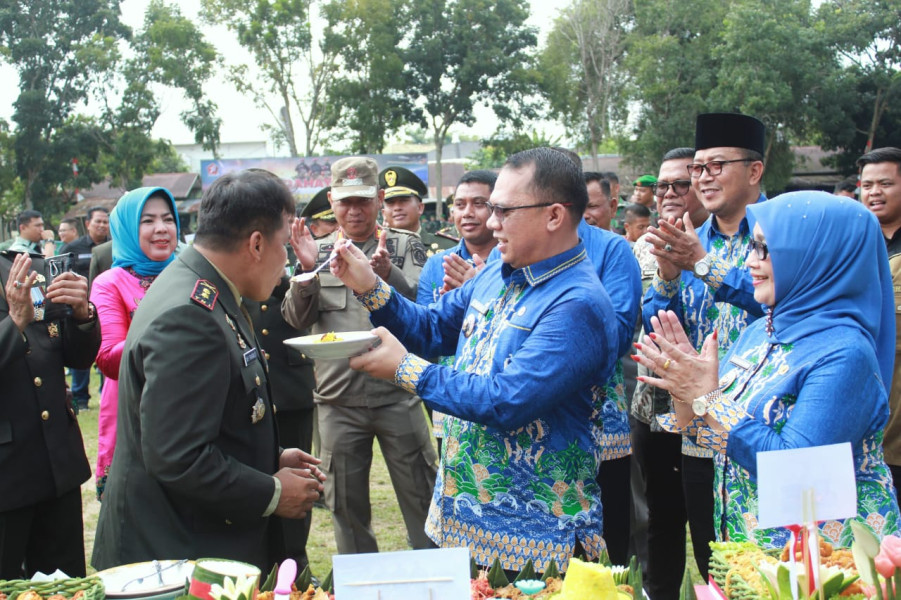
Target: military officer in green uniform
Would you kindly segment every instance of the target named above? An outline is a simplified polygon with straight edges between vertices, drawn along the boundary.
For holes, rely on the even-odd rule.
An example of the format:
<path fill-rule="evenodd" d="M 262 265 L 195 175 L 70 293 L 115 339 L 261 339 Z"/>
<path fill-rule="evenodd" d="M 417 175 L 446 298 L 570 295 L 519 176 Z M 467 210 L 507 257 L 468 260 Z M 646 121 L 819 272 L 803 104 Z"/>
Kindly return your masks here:
<path fill-rule="evenodd" d="M 266 356 L 257 341 L 244 300 L 266 301 L 285 272 L 286 250 L 295 209 L 292 195 L 275 175 L 258 169 L 226 174 L 215 181 L 203 196 L 195 241 L 157 279 L 136 311 L 123 350 L 119 382 L 118 439 L 99 519 L 92 563 L 98 570 L 133 562 L 210 556 L 247 562 L 266 570 L 286 556 L 282 528 L 279 518 L 304 518 L 321 492 L 319 461 L 296 448 L 282 449 L 278 442 Z"/>
<path fill-rule="evenodd" d="M 389 383 L 350 369 L 346 359 L 315 361 L 317 388 L 315 394 L 321 443 L 321 469 L 327 474 L 324 502 L 332 513 L 338 553 L 378 552 L 378 545 L 372 529 L 369 475 L 372 458 L 373 438 L 377 438 L 388 468 L 412 547 L 417 549 L 434 547 L 423 531 L 437 470 L 437 458 L 420 398 Z M 292 245 L 298 258 L 297 271 L 310 271 L 329 258 L 339 238 L 351 239 L 368 258 L 375 271 L 401 294 L 415 300 L 419 274 L 427 256 L 419 238 L 410 232 L 378 227 L 377 220 L 384 191 L 378 188 L 378 165 L 367 157 L 348 157 L 335 162 L 332 167 L 331 203 L 341 229 L 317 241 L 298 223 L 294 226 Z M 287 322 L 300 329 L 308 327 L 316 334 L 371 330 L 369 315 L 349 289 L 326 269 L 310 282 L 292 282 L 281 308 Z"/>
<path fill-rule="evenodd" d="M 403 167 L 390 166 L 379 173 L 379 187 L 385 191 L 382 213 L 385 224 L 392 228 L 411 232 L 420 237 L 428 257 L 442 250 L 454 247 L 457 241 L 426 232 L 421 226 L 420 218 L 424 210 L 423 199 L 428 196 L 428 189 L 424 182 L 413 172 Z"/>

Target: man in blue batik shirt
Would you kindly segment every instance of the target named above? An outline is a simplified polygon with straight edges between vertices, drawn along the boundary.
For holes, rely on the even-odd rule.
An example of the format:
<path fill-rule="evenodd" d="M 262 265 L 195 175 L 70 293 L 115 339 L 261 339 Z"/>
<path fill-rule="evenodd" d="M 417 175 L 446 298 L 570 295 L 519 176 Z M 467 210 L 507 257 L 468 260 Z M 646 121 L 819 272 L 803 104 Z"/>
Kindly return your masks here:
<path fill-rule="evenodd" d="M 441 547 L 467 546 L 478 565 L 490 565 L 496 557 L 505 569 L 519 572 L 530 558 L 537 572 L 544 572 L 553 559 L 562 570 L 575 553 L 594 559 L 604 547 L 600 490 L 594 478 L 600 458 L 600 437 L 593 388 L 609 380 L 617 354 L 616 317 L 608 296 L 601 285 L 576 230 L 588 199 L 580 169 L 562 154 L 544 147 L 512 155 L 501 171 L 488 208 L 493 213 L 487 224 L 493 230 L 502 260 L 491 262 L 464 286 L 446 293 L 428 308 L 406 300 L 375 276 L 365 259 L 352 245 L 342 244 L 332 270 L 371 312 L 372 323 L 389 328 L 399 339 L 380 327 L 381 346 L 351 361 L 351 366 L 415 392 L 434 409 L 459 417 L 457 429 L 448 432 L 425 532 Z M 420 356 L 456 355 L 455 367 L 431 364 Z"/>
<path fill-rule="evenodd" d="M 712 216 L 695 232 L 688 215 L 671 223 L 662 220 L 657 228 L 651 227 L 645 241 L 653 246 L 649 251 L 657 258 L 658 270 L 643 300 L 642 313 L 645 331 L 652 331 L 649 319 L 661 310 L 671 310 L 678 314 L 692 344 L 699 350 L 707 336 L 717 329 L 721 358 L 747 325 L 763 315 L 763 308 L 754 298 L 750 275 L 745 264 L 754 223 L 746 217 L 746 206 L 767 200 L 760 191 L 760 182 L 764 172 L 765 130 L 764 124 L 754 117 L 732 113 L 714 113 L 697 115 L 694 162 L 687 167 L 696 195 Z M 714 503 L 712 451 L 696 445 L 683 435 L 683 488 L 692 537 L 714 541 L 713 507 Z M 709 552 L 707 544 L 693 545 L 708 549 L 705 555 L 695 555 L 702 576 L 706 581 Z"/>
<path fill-rule="evenodd" d="M 454 193 L 451 215 L 454 225 L 461 236 L 460 242 L 452 248 L 443 250 L 429 257 L 421 272 L 418 284 L 417 303 L 427 305 L 437 301 L 443 293 L 459 287 L 474 276 L 483 265 L 497 243 L 487 225 L 490 214 L 487 204 L 498 176 L 493 171 L 477 170 L 465 173 L 458 183 Z M 442 448 L 446 415 L 429 409 L 433 433 L 437 439 L 439 456 Z M 439 364 L 454 365 L 454 356 L 445 356 L 438 359 Z"/>

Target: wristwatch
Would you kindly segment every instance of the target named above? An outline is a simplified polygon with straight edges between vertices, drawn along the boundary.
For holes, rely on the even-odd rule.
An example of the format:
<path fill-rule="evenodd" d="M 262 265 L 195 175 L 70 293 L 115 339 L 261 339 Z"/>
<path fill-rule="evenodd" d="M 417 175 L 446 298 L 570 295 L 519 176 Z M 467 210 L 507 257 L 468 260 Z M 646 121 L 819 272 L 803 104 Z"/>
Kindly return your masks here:
<path fill-rule="evenodd" d="M 713 402 L 721 397 L 721 393 L 719 389 L 715 390 L 695 399 L 691 403 L 691 407 L 694 414 L 699 417 L 702 417 L 706 415 L 709 407 Z"/>
<path fill-rule="evenodd" d="M 77 324 L 86 324 L 92 322 L 96 320 L 96 309 L 93 303 L 89 301 L 88 304 L 88 315 L 87 319 L 83 320 L 75 320 Z"/>
<path fill-rule="evenodd" d="M 711 269 L 711 258 L 709 254 L 708 254 L 694 264 L 693 269 L 695 276 L 700 278 L 704 277 L 708 275 Z"/>

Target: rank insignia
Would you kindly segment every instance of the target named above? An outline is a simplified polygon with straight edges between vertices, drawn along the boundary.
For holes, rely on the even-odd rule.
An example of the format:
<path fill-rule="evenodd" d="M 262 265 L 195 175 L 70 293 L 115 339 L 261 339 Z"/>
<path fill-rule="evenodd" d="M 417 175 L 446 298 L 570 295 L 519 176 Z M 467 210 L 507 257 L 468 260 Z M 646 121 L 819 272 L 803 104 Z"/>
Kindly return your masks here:
<path fill-rule="evenodd" d="M 469 314 L 465 319 L 463 323 L 462 330 L 465 337 L 468 338 L 471 336 L 474 330 L 475 324 L 476 319 L 474 314 Z"/>
<path fill-rule="evenodd" d="M 52 322 L 47 325 L 49 336 L 51 338 L 56 338 L 60 336 L 58 323 Z"/>
<path fill-rule="evenodd" d="M 218 290 L 212 283 L 206 280 L 198 280 L 191 295 L 191 300 L 211 311 L 213 310 L 218 296 Z"/>
<path fill-rule="evenodd" d="M 393 170 L 389 170 L 385 172 L 385 180 L 389 187 L 394 187 L 397 181 L 397 173 Z"/>
<path fill-rule="evenodd" d="M 265 414 L 266 410 L 265 404 L 262 399 L 263 398 L 258 397 L 252 408 L 252 412 L 251 416 L 252 424 L 256 424 L 262 420 Z"/>

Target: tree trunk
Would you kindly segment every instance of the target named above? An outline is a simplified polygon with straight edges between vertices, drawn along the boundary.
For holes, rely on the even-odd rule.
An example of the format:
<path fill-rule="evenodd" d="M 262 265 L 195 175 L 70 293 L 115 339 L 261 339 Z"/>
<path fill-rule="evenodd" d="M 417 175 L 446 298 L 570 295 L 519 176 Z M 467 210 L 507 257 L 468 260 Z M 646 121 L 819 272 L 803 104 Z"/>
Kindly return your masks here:
<path fill-rule="evenodd" d="M 884 112 L 886 103 L 882 100 L 883 89 L 878 88 L 876 98 L 874 104 L 873 115 L 870 126 L 866 145 L 865 149 L 865 153 L 870 152 L 873 148 L 876 130 L 881 119 L 882 113 Z"/>
<path fill-rule="evenodd" d="M 436 219 L 442 220 L 444 216 L 443 209 L 443 183 L 442 162 L 444 134 L 444 127 L 436 127 L 434 130 L 434 136 L 436 155 Z"/>
<path fill-rule="evenodd" d="M 299 156 L 296 143 L 294 129 L 292 119 L 290 112 L 290 97 L 287 89 L 283 88 L 281 94 L 283 105 L 281 112 L 282 128 L 285 133 L 285 137 L 288 143 L 290 155 L 293 157 Z"/>

